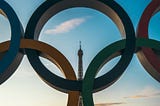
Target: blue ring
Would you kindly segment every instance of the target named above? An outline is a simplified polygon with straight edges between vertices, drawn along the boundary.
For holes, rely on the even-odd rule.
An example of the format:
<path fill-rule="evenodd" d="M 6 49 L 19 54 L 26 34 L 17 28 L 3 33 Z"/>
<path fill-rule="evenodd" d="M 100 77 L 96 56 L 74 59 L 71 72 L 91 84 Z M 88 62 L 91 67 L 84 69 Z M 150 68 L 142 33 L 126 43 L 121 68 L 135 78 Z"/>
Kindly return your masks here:
<path fill-rule="evenodd" d="M 9 21 L 11 29 L 11 41 L 9 49 L 4 55 L 1 59 L 0 62 L 0 84 L 1 84 L 9 78 L 17 68 L 20 63 L 22 59 L 23 55 L 22 56 L 19 52 L 20 43 L 20 40 L 24 33 L 23 30 L 22 26 L 16 14 L 12 8 L 8 3 L 3 0 L 0 0 L 0 8 L 6 15 Z"/>

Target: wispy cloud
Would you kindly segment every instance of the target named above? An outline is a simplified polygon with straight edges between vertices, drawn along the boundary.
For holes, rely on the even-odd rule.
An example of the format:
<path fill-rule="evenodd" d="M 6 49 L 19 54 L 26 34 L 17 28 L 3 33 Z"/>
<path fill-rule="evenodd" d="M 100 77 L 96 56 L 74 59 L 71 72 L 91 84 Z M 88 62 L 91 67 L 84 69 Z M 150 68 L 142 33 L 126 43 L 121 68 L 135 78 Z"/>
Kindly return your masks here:
<path fill-rule="evenodd" d="M 138 93 L 137 94 L 125 97 L 123 98 L 125 98 L 128 99 L 126 98 L 135 99 L 148 98 L 160 96 L 160 91 L 150 86 L 147 87 L 143 89 L 143 90 Z"/>
<path fill-rule="evenodd" d="M 127 104 L 123 102 L 117 102 L 115 103 L 105 103 L 95 104 L 95 106 L 116 106 L 124 104 Z"/>
<path fill-rule="evenodd" d="M 66 33 L 70 31 L 79 26 L 87 20 L 87 18 L 85 17 L 81 18 L 74 18 L 61 23 L 53 28 L 54 29 L 49 29 L 44 32 L 46 34 L 59 34 Z"/>
<path fill-rule="evenodd" d="M 135 95 L 131 96 L 123 97 L 125 98 L 129 98 L 133 99 L 144 98 L 150 97 L 150 95 Z"/>

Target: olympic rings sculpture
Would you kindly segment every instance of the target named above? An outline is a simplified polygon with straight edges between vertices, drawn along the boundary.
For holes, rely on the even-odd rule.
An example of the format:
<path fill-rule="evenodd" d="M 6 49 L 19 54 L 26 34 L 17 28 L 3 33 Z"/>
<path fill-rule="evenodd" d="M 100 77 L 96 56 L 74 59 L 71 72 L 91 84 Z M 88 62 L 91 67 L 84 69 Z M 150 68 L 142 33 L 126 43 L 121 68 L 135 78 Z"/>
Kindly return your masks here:
<path fill-rule="evenodd" d="M 24 55 L 26 54 L 28 58 L 30 63 L 34 69 L 41 78 L 44 81 L 50 86 L 58 90 L 69 94 L 68 102 L 67 106 L 77 106 L 80 93 L 81 91 L 83 99 L 84 106 L 94 106 L 93 98 L 92 93 L 102 90 L 108 87 L 118 80 L 121 76 L 129 64 L 132 59 L 134 53 L 136 53 L 140 61 L 148 73 L 155 79 L 160 82 L 160 61 L 157 57 L 155 50 L 160 50 L 160 42 L 148 38 L 148 25 L 150 20 L 152 16 L 158 12 L 160 8 L 160 0 L 152 0 L 151 2 L 144 11 L 143 15 L 141 16 L 136 35 L 135 33 L 132 22 L 127 14 L 119 4 L 112 0 L 48 0 L 38 7 L 31 17 L 24 32 L 23 28 L 16 14 L 12 8 L 8 3 L 2 0 L 0 2 L 0 13 L 9 20 L 11 28 L 11 40 L 6 42 L 0 43 L 0 85 L 4 82 L 15 72 L 22 60 Z M 72 7 L 83 7 L 92 8 L 97 10 L 103 13 L 107 16 L 109 16 L 119 29 L 121 33 L 126 39 L 121 40 L 113 43 L 111 45 L 107 46 L 96 55 L 88 67 L 83 81 L 78 81 L 71 65 L 62 53 L 53 47 L 45 43 L 38 41 L 39 36 L 41 30 L 46 22 L 53 16 L 59 12 Z M 48 59 L 56 65 L 64 74 L 66 79 L 60 77 L 49 71 L 40 61 L 39 56 L 41 56 Z M 95 78 L 96 75 L 104 65 L 110 60 L 115 57 L 121 55 L 121 58 L 117 64 L 107 73 L 100 77 Z"/>

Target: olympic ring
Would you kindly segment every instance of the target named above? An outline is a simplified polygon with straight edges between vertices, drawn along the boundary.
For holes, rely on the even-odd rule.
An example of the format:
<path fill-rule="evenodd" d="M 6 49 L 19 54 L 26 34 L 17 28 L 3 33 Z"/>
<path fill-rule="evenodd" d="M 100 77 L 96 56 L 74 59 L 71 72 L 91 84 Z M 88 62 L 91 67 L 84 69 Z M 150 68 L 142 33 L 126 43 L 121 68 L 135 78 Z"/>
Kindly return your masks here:
<path fill-rule="evenodd" d="M 116 2 L 112 1 L 101 0 L 101 2 L 102 2 L 108 6 L 108 9 L 103 9 L 107 11 L 105 12 L 106 14 L 109 9 L 109 13 L 107 14 L 111 14 L 113 15 L 109 17 L 116 23 L 117 27 L 120 22 L 122 26 L 121 25 L 120 31 L 125 33 L 126 37 L 126 41 L 125 48 L 123 52 L 120 60 L 114 68 L 110 71 L 104 75 L 96 79 L 94 79 L 96 75 L 98 72 L 108 60 L 110 55 L 110 53 L 115 53 L 115 49 L 116 50 L 122 45 L 113 46 L 112 44 L 113 47 L 108 46 L 107 50 L 105 52 L 105 50 L 97 55 L 89 65 L 89 66 L 87 69 L 83 82 L 82 91 L 82 95 L 84 99 L 84 106 L 93 106 L 94 104 L 92 95 L 93 87 L 94 83 L 97 84 L 98 88 L 101 90 L 109 86 L 119 79 L 118 78 L 123 74 L 123 73 L 127 67 L 131 60 L 134 52 L 135 50 L 135 35 L 133 26 L 131 21 L 128 15 L 127 14 Z M 114 20 L 116 16 L 119 20 L 118 22 Z"/>
<path fill-rule="evenodd" d="M 98 0 L 86 0 L 50 0 L 46 1 L 39 7 L 37 9 L 31 17 L 27 25 L 25 33 L 25 38 L 22 39 L 24 33 L 21 24 L 14 11 L 5 1 L 1 0 L 0 3 L 0 12 L 3 16 L 7 17 L 11 25 L 11 41 L 0 43 L 0 80 L 1 84 L 9 78 L 17 68 L 20 63 L 22 59 L 24 54 L 26 54 L 32 66 L 37 73 L 40 77 L 44 81 L 50 86 L 58 90 L 69 94 L 68 102 L 68 106 L 78 106 L 79 92 L 82 92 L 84 106 L 93 106 L 94 104 L 93 100 L 92 93 L 104 89 L 108 87 L 118 80 L 125 70 L 130 62 L 134 53 L 137 52 L 138 57 L 141 62 L 148 72 L 158 81 L 160 81 L 160 72 L 158 67 L 159 63 L 158 64 L 159 60 L 156 60 L 155 54 L 150 48 L 157 50 L 160 50 L 160 42 L 150 39 L 146 39 L 148 36 L 148 24 L 150 19 L 158 10 L 160 6 L 160 1 L 156 0 L 152 1 L 148 6 L 144 12 L 139 23 L 139 25 L 137 33 L 138 37 L 144 37 L 135 39 L 135 34 L 133 26 L 131 21 L 127 13 L 123 10 L 121 6 L 114 1 Z M 39 34 L 42 28 L 47 21 L 54 15 L 61 11 L 73 7 L 86 7 L 95 9 L 103 13 L 111 18 L 115 23 L 119 29 L 122 35 L 126 36 L 126 39 L 115 42 L 107 46 L 96 55 L 88 67 L 83 81 L 77 81 L 74 71 L 68 60 L 66 59 L 64 55 L 53 47 L 48 45 L 45 43 L 38 41 Z M 50 72 L 40 61 L 39 56 L 41 56 L 48 59 L 56 65 L 65 75 L 66 79 L 64 79 Z M 104 65 L 110 60 L 115 57 L 121 55 L 121 58 L 117 65 L 110 71 L 101 77 L 95 78 L 96 75 Z M 153 55 L 149 56 L 146 51 L 147 49 Z M 158 61 L 156 66 L 153 60 Z M 150 68 L 147 67 L 146 64 L 150 66 Z M 145 62 L 143 61 L 145 58 Z"/>
<path fill-rule="evenodd" d="M 0 84 L 1 84 L 12 75 L 12 74 L 17 68 L 21 61 L 23 57 L 24 56 L 20 54 L 22 53 L 19 53 L 20 40 L 21 38 L 24 34 L 22 26 L 16 14 L 12 8 L 12 7 L 9 6 L 5 1 L 1 0 L 0 3 L 0 11 L 1 9 L 0 13 L 4 16 L 7 17 L 10 23 L 11 31 L 11 41 L 10 46 L 8 50 L 0 60 Z M 14 69 L 11 67 L 15 66 L 15 68 Z"/>
<path fill-rule="evenodd" d="M 67 78 L 76 80 L 75 74 L 71 66 L 67 60 L 59 51 L 52 47 L 42 42 L 37 41 L 33 40 L 25 39 L 21 39 L 20 48 L 23 49 L 32 49 L 38 51 L 38 54 L 43 57 L 46 58 L 48 58 L 50 60 L 59 67 L 66 77 Z M 68 104 L 76 102 L 79 96 L 79 93 L 75 92 L 69 92 L 69 99 Z M 6 52 L 9 48 L 9 43 L 11 42 L 4 42 L 0 44 L 0 53 L 2 53 Z M 56 77 L 51 77 L 52 80 L 56 80 Z M 14 68 L 14 66 L 11 67 Z M 43 73 L 44 75 L 46 74 L 44 73 Z M 48 51 L 49 50 L 51 51 Z"/>
<path fill-rule="evenodd" d="M 150 73 L 150 75 L 158 81 L 160 81 L 160 61 L 157 57 L 155 53 L 152 49 L 146 48 L 142 48 L 142 50 L 137 53 L 137 55 L 141 63 L 148 73 Z M 160 1 L 158 0 L 153 0 L 148 6 L 145 10 L 140 20 L 137 32 L 137 37 L 149 38 L 148 37 L 148 30 L 149 22 L 152 16 L 158 12 L 160 7 Z"/>

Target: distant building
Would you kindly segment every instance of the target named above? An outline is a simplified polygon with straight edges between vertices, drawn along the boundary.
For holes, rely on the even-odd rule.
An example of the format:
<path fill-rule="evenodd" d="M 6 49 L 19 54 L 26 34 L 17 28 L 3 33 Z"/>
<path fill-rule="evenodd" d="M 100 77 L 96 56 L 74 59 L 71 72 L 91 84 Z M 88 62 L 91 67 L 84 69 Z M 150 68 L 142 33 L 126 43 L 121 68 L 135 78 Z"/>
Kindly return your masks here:
<path fill-rule="evenodd" d="M 82 55 L 83 57 L 83 52 L 81 48 L 81 41 L 80 43 L 80 47 L 78 51 L 78 80 L 83 80 L 83 62 Z M 83 99 L 81 95 L 81 92 L 79 98 L 79 102 L 78 106 L 83 106 Z"/>

